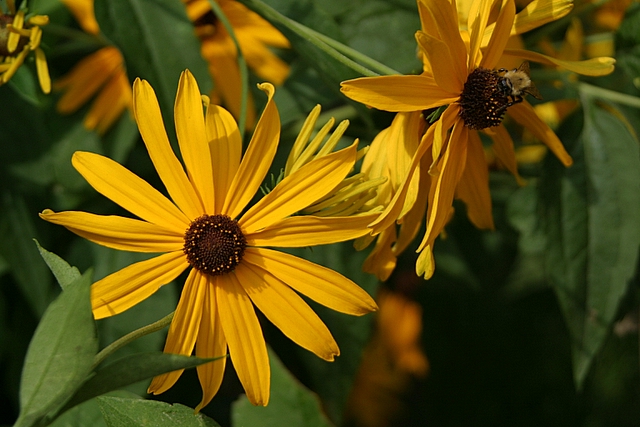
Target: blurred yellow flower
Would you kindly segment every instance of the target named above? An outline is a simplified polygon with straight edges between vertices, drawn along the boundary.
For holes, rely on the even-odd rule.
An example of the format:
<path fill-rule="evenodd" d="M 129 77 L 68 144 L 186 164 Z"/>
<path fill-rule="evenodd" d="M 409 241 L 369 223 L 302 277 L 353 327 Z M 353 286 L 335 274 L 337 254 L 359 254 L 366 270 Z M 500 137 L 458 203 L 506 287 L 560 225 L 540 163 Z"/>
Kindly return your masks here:
<path fill-rule="evenodd" d="M 5 14 L 0 8 L 0 86 L 8 82 L 22 64 L 30 52 L 34 51 L 37 75 L 42 91 L 47 95 L 51 89 L 51 82 L 45 55 L 40 46 L 42 34 L 41 27 L 50 23 L 47 15 L 27 15 L 24 9 L 16 11 L 14 1 L 7 1 L 8 10 Z"/>
<path fill-rule="evenodd" d="M 236 46 L 224 27 L 218 20 L 212 10 L 208 0 L 183 0 L 186 4 L 187 14 L 194 23 L 196 32 L 202 43 L 201 52 L 208 64 L 210 73 L 214 81 L 214 88 L 211 95 L 212 102 L 226 105 L 235 117 L 239 117 L 240 112 L 241 92 L 240 70 L 237 61 Z M 288 40 L 267 21 L 235 0 L 216 0 L 232 26 L 237 40 L 248 65 L 257 76 L 276 85 L 281 85 L 289 74 L 289 66 L 270 50 L 270 47 L 281 48 L 290 48 Z M 252 127 L 255 122 L 255 110 L 251 98 L 247 112 L 247 127 Z"/>
<path fill-rule="evenodd" d="M 169 331 L 164 352 L 189 355 L 194 351 L 198 357 L 217 357 L 228 353 L 249 400 L 256 405 L 267 405 L 270 392 L 270 371 L 266 346 L 254 305 L 287 336 L 302 347 L 330 362 L 340 352 L 329 330 L 296 291 L 334 310 L 353 315 L 362 315 L 377 309 L 375 301 L 351 280 L 329 269 L 272 248 L 313 246 L 349 240 L 368 233 L 367 225 L 376 214 L 341 217 L 291 216 L 331 191 L 351 170 L 356 160 L 356 144 L 310 162 L 284 179 L 256 204 L 246 210 L 270 167 L 278 146 L 280 131 L 279 115 L 273 97 L 275 90 L 270 83 L 259 87 L 268 94 L 268 101 L 244 156 L 238 127 L 230 113 L 211 103 L 203 115 L 201 94 L 193 76 L 187 70 L 180 78 L 174 111 L 177 137 L 186 172 L 171 149 L 155 93 L 146 81 L 137 79 L 134 85 L 133 110 L 141 134 L 150 156 L 171 200 L 119 164 L 98 154 L 75 152 L 72 164 L 96 190 L 141 219 L 96 215 L 84 212 L 42 212 L 40 216 L 94 242 L 114 249 L 163 254 L 127 267 L 100 280 L 92 286 L 93 315 L 98 319 L 115 315 L 139 303 L 191 267 Z M 204 396 L 196 411 L 209 403 L 221 385 L 226 359 L 197 367 Z M 165 392 L 179 379 L 182 370 L 155 377 L 148 390 L 155 394 Z"/>
<path fill-rule="evenodd" d="M 416 273 L 430 279 L 435 269 L 432 251 L 434 242 L 451 216 L 454 195 L 466 204 L 468 217 L 478 228 L 493 229 L 487 165 L 481 140 L 478 131 L 482 131 L 492 137 L 494 154 L 517 177 L 517 168 L 512 140 L 502 123 L 505 113 L 528 129 L 537 138 L 547 145 L 566 166 L 573 162 L 554 132 L 536 115 L 531 105 L 522 98 L 533 85 L 525 70 L 494 70 L 502 55 L 516 56 L 523 59 L 561 66 L 575 72 L 592 75 L 603 75 L 611 72 L 615 61 L 611 58 L 597 58 L 582 62 L 565 61 L 521 49 L 506 49 L 509 36 L 518 30 L 535 28 L 536 24 L 548 22 L 548 15 L 557 16 L 556 6 L 564 8 L 565 0 L 535 2 L 545 13 L 537 15 L 529 12 L 520 19 L 516 19 L 514 0 L 474 1 L 470 6 L 467 24 L 460 28 L 456 1 L 418 0 L 422 29 L 415 34 L 423 59 L 422 75 L 386 76 L 357 79 L 343 82 L 341 90 L 346 96 L 372 107 L 393 112 L 418 113 L 443 107 L 442 113 L 422 136 L 400 185 L 382 215 L 370 225 L 374 234 L 381 233 L 406 216 L 421 193 L 429 193 L 425 235 L 417 250 L 420 254 L 416 264 Z M 429 188 L 420 188 L 413 176 L 428 150 L 431 156 Z M 389 150 L 406 150 L 404 140 L 391 141 Z M 489 22 L 492 14 L 496 16 L 495 22 Z"/>

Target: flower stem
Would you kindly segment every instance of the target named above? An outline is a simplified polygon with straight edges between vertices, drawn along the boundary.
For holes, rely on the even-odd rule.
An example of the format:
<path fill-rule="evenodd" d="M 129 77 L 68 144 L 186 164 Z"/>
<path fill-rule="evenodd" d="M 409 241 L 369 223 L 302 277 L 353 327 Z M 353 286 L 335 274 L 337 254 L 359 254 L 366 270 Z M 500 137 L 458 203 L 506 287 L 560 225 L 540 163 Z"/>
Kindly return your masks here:
<path fill-rule="evenodd" d="M 582 92 L 592 96 L 636 108 L 640 108 L 640 98 L 630 95 L 595 86 L 586 83 L 580 82 L 578 86 L 579 90 Z"/>
<path fill-rule="evenodd" d="M 160 330 L 164 328 L 170 324 L 174 315 L 174 311 L 163 318 L 153 323 L 131 332 L 108 345 L 95 356 L 92 370 L 102 363 L 104 360 L 116 351 L 133 341 L 141 337 Z"/>

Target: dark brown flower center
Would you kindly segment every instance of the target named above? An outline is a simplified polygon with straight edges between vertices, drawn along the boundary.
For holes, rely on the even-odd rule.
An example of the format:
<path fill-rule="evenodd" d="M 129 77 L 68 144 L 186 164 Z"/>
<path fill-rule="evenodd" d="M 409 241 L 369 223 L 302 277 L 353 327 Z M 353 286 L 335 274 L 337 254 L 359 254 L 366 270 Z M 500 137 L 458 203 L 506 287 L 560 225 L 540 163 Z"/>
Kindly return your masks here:
<path fill-rule="evenodd" d="M 504 90 L 500 88 L 500 82 L 502 78 L 496 71 L 482 68 L 476 68 L 468 77 L 459 101 L 459 105 L 461 106 L 460 115 L 467 127 L 477 130 L 483 129 L 500 125 L 507 107 L 510 105 L 510 101 Z"/>
<path fill-rule="evenodd" d="M 184 238 L 185 242 L 183 250 L 187 257 L 188 262 L 195 268 L 205 274 L 216 276 L 221 275 L 233 270 L 241 262 L 246 246 L 246 239 L 237 221 L 225 215 L 203 215 L 192 222 L 185 234 Z"/>
<path fill-rule="evenodd" d="M 8 40 L 10 32 L 6 25 L 13 24 L 14 16 L 10 15 L 4 15 L 0 14 L 0 56 L 16 56 L 22 51 L 24 47 L 29 41 L 29 37 L 20 36 L 17 48 L 13 52 L 9 52 L 8 47 Z M 30 27 L 26 21 L 23 24 L 23 28 L 27 29 Z"/>

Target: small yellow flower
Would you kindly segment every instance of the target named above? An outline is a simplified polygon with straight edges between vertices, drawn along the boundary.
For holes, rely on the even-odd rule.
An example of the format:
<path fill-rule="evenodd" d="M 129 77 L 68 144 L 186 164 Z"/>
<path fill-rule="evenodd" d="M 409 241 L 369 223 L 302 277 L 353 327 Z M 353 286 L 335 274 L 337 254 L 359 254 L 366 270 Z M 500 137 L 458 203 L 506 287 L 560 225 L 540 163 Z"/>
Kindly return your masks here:
<path fill-rule="evenodd" d="M 201 53 L 207 62 L 215 86 L 211 95 L 212 101 L 216 103 L 222 102 L 238 118 L 240 113 L 241 89 L 240 73 L 237 61 L 237 53 L 235 45 L 223 25 L 218 21 L 207 0 L 183 0 L 186 5 L 188 17 L 195 23 L 196 33 L 202 42 Z M 289 74 L 289 66 L 270 50 L 269 47 L 282 48 L 290 47 L 288 40 L 267 21 L 235 0 L 216 0 L 232 26 L 237 40 L 248 65 L 257 76 L 276 85 L 281 85 Z M 247 114 L 247 127 L 251 128 L 255 122 L 255 111 L 251 97 Z"/>
<path fill-rule="evenodd" d="M 428 150 L 431 156 L 429 188 L 419 188 L 418 192 L 429 193 L 425 235 L 418 248 L 417 274 L 429 279 L 435 268 L 432 252 L 434 242 L 451 216 L 454 195 L 465 202 L 470 220 L 479 228 L 493 229 L 493 225 L 486 159 L 478 131 L 488 134 L 493 141 L 493 151 L 503 164 L 517 177 L 517 168 L 512 140 L 501 122 L 505 113 L 528 129 L 537 138 L 546 144 L 567 167 L 572 161 L 556 135 L 536 114 L 521 92 L 507 90 L 513 80 L 506 81 L 506 75 L 494 69 L 503 55 L 560 66 L 575 72 L 596 76 L 611 73 L 615 61 L 611 58 L 597 58 L 578 62 L 561 60 L 522 49 L 506 49 L 509 36 L 548 21 L 548 16 L 558 16 L 557 8 L 565 8 L 566 0 L 533 1 L 534 6 L 543 12 L 537 15 L 528 8 L 516 19 L 514 0 L 473 1 L 469 10 L 467 25 L 460 29 L 456 1 L 418 0 L 422 29 L 415 34 L 422 55 L 424 68 L 422 75 L 388 76 L 355 79 L 342 83 L 342 92 L 350 98 L 376 108 L 394 112 L 414 113 L 446 106 L 438 120 L 430 126 L 422 137 L 402 182 L 383 214 L 371 224 L 374 234 L 380 233 L 405 216 L 412 209 L 412 203 L 406 203 L 413 177 Z M 392 149 L 405 150 L 404 141 L 396 140 Z M 498 12 L 495 22 L 490 23 L 490 15 Z"/>
<path fill-rule="evenodd" d="M 119 164 L 98 154 L 78 152 L 73 155 L 72 164 L 96 190 L 141 219 L 96 215 L 84 212 L 43 212 L 40 216 L 94 242 L 114 249 L 163 254 L 125 268 L 93 284 L 91 296 L 94 316 L 98 319 L 115 315 L 139 303 L 191 267 L 167 337 L 164 352 L 189 355 L 194 351 L 199 357 L 217 357 L 228 353 L 249 400 L 255 405 L 265 405 L 269 402 L 270 372 L 266 345 L 255 311 L 255 306 L 287 336 L 302 347 L 331 362 L 340 351 L 328 329 L 296 291 L 334 310 L 353 315 L 362 315 L 378 309 L 373 299 L 353 282 L 332 270 L 270 248 L 315 246 L 353 239 L 368 233 L 367 225 L 376 215 L 372 214 L 344 217 L 291 216 L 328 193 L 345 178 L 356 162 L 356 144 L 308 163 L 284 179 L 260 201 L 246 210 L 269 169 L 276 152 L 280 133 L 279 115 L 273 99 L 274 87 L 266 82 L 259 87 L 268 94 L 268 101 L 244 156 L 238 127 L 230 113 L 215 105 L 209 105 L 204 116 L 198 86 L 190 71 L 181 75 L 175 105 L 175 120 L 177 137 L 186 172 L 171 149 L 154 91 L 146 81 L 137 79 L 134 85 L 133 111 L 141 134 L 151 158 L 171 200 Z M 222 359 L 196 368 L 204 392 L 198 411 L 213 398 L 220 386 L 226 361 Z M 155 377 L 148 392 L 159 394 L 172 387 L 183 371 L 177 371 Z"/>
<path fill-rule="evenodd" d="M 64 92 L 56 106 L 58 112 L 62 114 L 70 114 L 76 111 L 88 102 L 91 98 L 95 97 L 90 109 L 85 118 L 83 124 L 89 130 L 95 130 L 101 134 L 105 133 L 123 113 L 132 106 L 132 90 L 126 73 L 123 55 L 116 47 L 107 46 L 89 55 L 76 64 L 67 74 L 56 81 L 53 88 Z M 94 14 L 94 0 L 63 0 L 80 25 L 87 33 L 95 35 L 99 34 L 100 30 Z"/>
<path fill-rule="evenodd" d="M 35 55 L 36 69 L 42 91 L 47 95 L 51 89 L 51 82 L 45 55 L 40 46 L 42 34 L 41 27 L 48 24 L 49 18 L 45 15 L 26 15 L 23 9 L 16 12 L 14 2 L 8 0 L 9 13 L 5 14 L 0 10 L 0 85 L 7 83 L 23 63 L 29 53 L 33 51 Z"/>

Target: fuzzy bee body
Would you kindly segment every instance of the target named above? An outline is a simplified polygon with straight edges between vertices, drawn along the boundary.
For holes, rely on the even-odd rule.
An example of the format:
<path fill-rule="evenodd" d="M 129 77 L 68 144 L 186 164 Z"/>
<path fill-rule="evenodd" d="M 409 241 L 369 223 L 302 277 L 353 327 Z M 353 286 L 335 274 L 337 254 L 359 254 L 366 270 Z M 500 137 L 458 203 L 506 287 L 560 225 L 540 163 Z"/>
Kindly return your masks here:
<path fill-rule="evenodd" d="M 503 94 L 510 100 L 505 107 L 505 109 L 515 104 L 523 101 L 525 95 L 529 94 L 530 95 L 537 99 L 543 99 L 532 81 L 530 75 L 529 63 L 525 60 L 517 69 L 509 70 L 503 68 L 496 71 L 496 73 L 501 73 L 502 75 L 498 83 L 498 87 Z"/>

